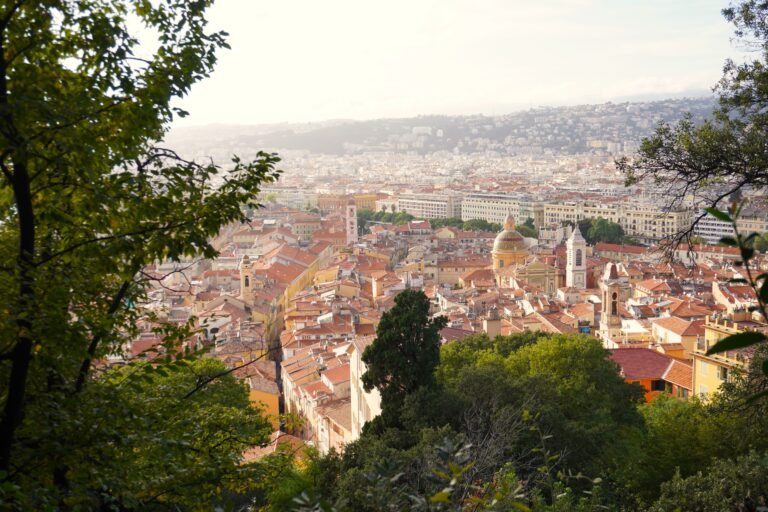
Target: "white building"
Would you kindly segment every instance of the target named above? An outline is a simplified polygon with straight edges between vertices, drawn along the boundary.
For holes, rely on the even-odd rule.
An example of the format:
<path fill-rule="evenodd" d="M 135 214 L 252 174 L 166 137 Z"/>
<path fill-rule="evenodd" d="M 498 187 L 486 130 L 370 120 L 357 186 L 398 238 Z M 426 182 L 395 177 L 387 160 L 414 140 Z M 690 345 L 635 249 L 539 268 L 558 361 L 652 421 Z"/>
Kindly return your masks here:
<path fill-rule="evenodd" d="M 462 196 L 454 194 L 403 194 L 398 197 L 397 210 L 410 214 L 419 219 L 450 218 L 457 218 L 461 217 Z"/>
<path fill-rule="evenodd" d="M 360 437 L 364 424 L 381 414 L 381 397 L 378 390 L 374 389 L 370 392 L 366 392 L 363 388 L 361 377 L 367 370 L 366 366 L 361 359 L 363 351 L 374 341 L 374 335 L 373 336 L 359 337 L 354 340 L 350 349 L 350 386 L 351 408 L 351 428 L 352 438 L 356 439 Z"/>

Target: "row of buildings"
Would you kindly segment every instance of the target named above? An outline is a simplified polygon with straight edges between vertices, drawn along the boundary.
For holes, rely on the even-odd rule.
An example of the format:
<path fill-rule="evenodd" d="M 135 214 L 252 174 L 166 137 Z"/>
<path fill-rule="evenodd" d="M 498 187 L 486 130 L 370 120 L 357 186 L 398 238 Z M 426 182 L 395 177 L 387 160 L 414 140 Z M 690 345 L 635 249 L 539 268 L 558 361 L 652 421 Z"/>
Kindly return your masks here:
<path fill-rule="evenodd" d="M 510 214 L 520 225 L 530 218 L 538 229 L 554 229 L 566 222 L 577 222 L 584 219 L 600 217 L 622 226 L 625 234 L 645 243 L 654 243 L 690 229 L 695 218 L 703 214 L 692 208 L 682 207 L 670 210 L 653 201 L 628 199 L 624 197 L 603 198 L 599 200 L 581 200 L 554 198 L 524 194 L 479 192 L 462 194 L 454 192 L 432 193 L 402 193 L 395 196 L 384 194 L 310 194 L 296 189 L 279 189 L 279 198 L 287 200 L 293 207 L 316 207 L 322 212 L 342 212 L 351 201 L 357 209 L 393 212 L 406 212 L 420 219 L 459 218 L 465 221 L 476 219 L 501 224 Z M 717 243 L 723 236 L 734 236 L 733 227 L 729 224 L 708 216 L 703 216 L 698 222 L 693 235 L 701 237 L 708 243 Z M 743 233 L 768 233 L 768 213 L 759 208 L 745 211 L 737 220 L 737 229 Z"/>
<path fill-rule="evenodd" d="M 377 392 L 364 392 L 362 353 L 374 339 L 381 315 L 394 305 L 395 296 L 405 288 L 422 289 L 432 301 L 433 313 L 449 319 L 441 334 L 444 343 L 456 343 L 470 334 L 507 335 L 529 331 L 582 334 L 599 338 L 626 379 L 644 384 L 648 398 L 665 391 L 681 397 L 709 394 L 750 363 L 751 353 L 743 350 L 708 357 L 707 348 L 727 334 L 767 328 L 751 311 L 757 300 L 750 288 L 730 282 L 742 277 L 738 251 L 727 247 L 696 246 L 698 267 L 665 263 L 653 248 L 607 244 L 588 245 L 577 228 L 559 227 L 559 236 L 546 242 L 524 237 L 516 230 L 514 214 L 506 216 L 501 233 L 471 232 L 452 227 L 433 228 L 424 220 L 400 225 L 378 224 L 359 237 L 354 199 L 346 198 L 343 207 L 322 215 L 273 204 L 257 212 L 249 224 L 228 226 L 214 241 L 221 254 L 214 260 L 185 262 L 181 269 L 165 263 L 150 270 L 162 285 L 151 292 L 151 305 L 163 322 L 196 322 L 201 331 L 188 343 L 210 347 L 210 354 L 234 369 L 250 388 L 252 400 L 273 418 L 276 429 L 287 413 L 294 439 L 313 444 L 323 451 L 338 449 L 359 436 L 364 424 L 381 412 Z M 151 359 L 161 345 L 149 321 L 143 332 L 126 347 L 124 358 Z M 768 261 L 760 254 L 755 263 L 768 271 Z"/>

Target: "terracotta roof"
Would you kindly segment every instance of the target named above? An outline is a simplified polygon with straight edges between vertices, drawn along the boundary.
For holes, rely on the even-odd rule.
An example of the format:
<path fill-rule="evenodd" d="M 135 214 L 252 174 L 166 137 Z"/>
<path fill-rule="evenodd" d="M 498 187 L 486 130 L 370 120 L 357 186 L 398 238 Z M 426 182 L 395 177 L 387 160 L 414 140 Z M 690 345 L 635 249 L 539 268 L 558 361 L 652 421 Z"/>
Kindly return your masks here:
<path fill-rule="evenodd" d="M 689 390 L 693 389 L 693 366 L 677 360 L 673 360 L 662 377 L 666 381 Z"/>
<path fill-rule="evenodd" d="M 332 395 L 331 391 L 322 381 L 318 380 L 301 386 L 306 393 L 315 398 L 318 394 Z"/>
<path fill-rule="evenodd" d="M 351 404 L 349 399 L 344 399 L 340 400 L 335 400 L 320 408 L 321 413 L 328 417 L 329 419 L 349 432 L 351 432 Z"/>
<path fill-rule="evenodd" d="M 632 381 L 644 380 L 645 379 L 658 380 L 663 379 L 663 376 L 673 360 L 673 359 L 656 351 L 646 348 L 622 348 L 610 350 L 611 354 L 611 359 L 619 365 L 623 373 L 625 380 Z"/>
<path fill-rule="evenodd" d="M 372 324 L 357 324 L 355 327 L 355 333 L 359 336 L 374 335 L 376 331 L 376 326 Z"/>
<path fill-rule="evenodd" d="M 458 340 L 460 340 L 475 333 L 472 331 L 456 328 L 446 327 L 440 330 L 440 336 L 447 342 Z"/>
<path fill-rule="evenodd" d="M 300 439 L 292 435 L 277 431 L 272 434 L 271 442 L 266 447 L 253 447 L 245 451 L 243 455 L 243 462 L 245 463 L 257 460 L 266 455 L 273 453 L 279 449 L 296 453 L 304 447 L 304 442 Z"/>
<path fill-rule="evenodd" d="M 596 251 L 611 252 L 617 252 L 629 254 L 643 254 L 647 252 L 647 248 L 640 246 L 631 245 L 615 244 L 606 243 L 602 242 L 598 242 L 595 246 Z"/>
<path fill-rule="evenodd" d="M 647 279 L 639 282 L 635 284 L 635 287 L 640 289 L 645 290 L 656 292 L 669 292 L 671 289 L 666 281 L 657 279 Z"/>
<path fill-rule="evenodd" d="M 662 318 L 653 320 L 652 323 L 681 336 L 687 336 L 704 335 L 704 320 L 689 321 L 673 316 L 674 317 Z"/>
<path fill-rule="evenodd" d="M 327 370 L 323 373 L 324 377 L 330 382 L 335 385 L 340 383 L 350 381 L 350 367 L 348 363 L 343 365 Z"/>

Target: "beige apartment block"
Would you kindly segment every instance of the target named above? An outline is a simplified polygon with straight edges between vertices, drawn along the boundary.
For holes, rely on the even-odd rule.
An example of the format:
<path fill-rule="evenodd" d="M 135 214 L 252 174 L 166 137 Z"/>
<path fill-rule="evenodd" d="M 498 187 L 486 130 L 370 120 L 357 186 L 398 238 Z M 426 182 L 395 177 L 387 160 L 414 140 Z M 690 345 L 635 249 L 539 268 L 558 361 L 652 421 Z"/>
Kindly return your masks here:
<path fill-rule="evenodd" d="M 401 194 L 398 199 L 397 207 L 397 211 L 405 212 L 419 219 L 425 219 L 461 217 L 461 208 L 462 200 L 461 196 L 452 194 Z"/>

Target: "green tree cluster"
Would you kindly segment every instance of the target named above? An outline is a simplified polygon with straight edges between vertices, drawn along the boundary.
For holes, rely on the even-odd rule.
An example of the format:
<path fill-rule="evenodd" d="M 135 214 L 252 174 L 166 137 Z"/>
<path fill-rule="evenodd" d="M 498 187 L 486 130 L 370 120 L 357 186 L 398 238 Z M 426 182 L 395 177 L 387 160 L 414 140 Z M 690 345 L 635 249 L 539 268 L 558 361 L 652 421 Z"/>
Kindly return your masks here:
<path fill-rule="evenodd" d="M 400 422 L 399 416 L 406 397 L 422 388 L 430 388 L 434 386 L 434 369 L 439 361 L 440 339 L 439 331 L 446 325 L 447 321 L 445 317 L 430 318 L 430 301 L 423 292 L 409 289 L 397 294 L 393 308 L 383 314 L 379 324 L 374 342 L 366 348 L 362 355 L 362 361 L 367 365 L 367 370 L 361 378 L 365 390 L 370 391 L 375 388 L 379 391 L 382 401 L 382 415 L 372 424 L 386 427 L 397 426 Z"/>
<path fill-rule="evenodd" d="M 383 210 L 378 212 L 374 212 L 369 210 L 358 210 L 357 215 L 358 228 L 364 233 L 368 231 L 372 222 L 380 223 L 384 223 L 401 225 L 413 221 L 416 217 L 404 212 L 387 212 Z"/>
<path fill-rule="evenodd" d="M 595 218 L 589 218 L 578 221 L 578 226 L 580 231 L 588 244 L 593 245 L 600 242 L 618 244 L 636 244 L 637 241 L 626 235 L 622 226 L 618 224 L 600 217 Z M 574 226 L 574 223 L 570 221 L 565 221 L 564 224 Z"/>
<path fill-rule="evenodd" d="M 535 226 L 532 218 L 528 217 L 524 223 L 516 227 L 517 231 L 523 236 L 529 238 L 538 238 L 538 231 Z"/>
<path fill-rule="evenodd" d="M 450 218 L 441 218 L 429 219 L 430 224 L 432 229 L 435 230 L 444 227 L 450 227 L 463 228 L 465 222 L 459 218 L 455 217 Z"/>
<path fill-rule="evenodd" d="M 414 359 L 408 351 L 399 350 L 403 337 L 421 341 L 423 337 L 407 325 L 415 320 L 398 315 L 401 321 L 391 322 L 377 333 L 377 339 L 395 339 L 366 354 L 368 363 L 380 391 L 384 410 L 393 402 L 397 409 L 397 421 L 384 422 L 365 430 L 362 438 L 346 448 L 332 487 L 321 492 L 312 486 L 304 492 L 341 510 L 422 510 L 413 500 L 455 511 L 475 500 L 500 507 L 526 503 L 550 504 L 559 481 L 568 483 L 559 506 L 580 503 L 584 490 L 595 491 L 592 480 L 575 475 L 582 473 L 597 475 L 621 437 L 617 433 L 642 426 L 642 418 L 635 409 L 643 394 L 638 386 L 624 383 L 606 352 L 596 340 L 580 336 L 546 336 L 535 333 L 492 339 L 480 334 L 441 347 L 439 363 L 430 355 L 428 364 L 408 363 Z M 415 371 L 428 372 L 416 381 Z M 392 386 L 402 378 L 407 384 Z"/>
<path fill-rule="evenodd" d="M 136 363 L 107 372 L 85 388 L 76 403 L 67 408 L 67 416 L 30 408 L 31 417 L 18 434 L 21 439 L 36 439 L 39 444 L 32 450 L 22 448 L 16 453 L 15 464 L 24 468 L 23 479 L 17 480 L 21 490 L 35 489 L 34 493 L 25 492 L 19 496 L 15 506 L 31 510 L 62 509 L 85 510 L 208 510 L 213 503 L 223 503 L 222 488 L 243 492 L 255 484 L 256 470 L 241 464 L 241 455 L 246 449 L 267 441 L 272 428 L 259 410 L 250 405 L 247 387 L 230 374 L 224 375 L 194 393 L 201 380 L 222 374 L 227 369 L 219 361 L 211 359 L 182 360 L 155 367 L 147 363 Z M 56 418 L 55 431 L 51 431 L 51 417 Z M 54 458 L 41 454 L 57 454 Z"/>
<path fill-rule="evenodd" d="M 724 17 L 735 26 L 736 40 L 751 50 L 744 62 L 726 61 L 722 78 L 715 89 L 719 96 L 719 107 L 710 119 L 697 125 L 689 117 L 674 125 L 661 122 L 654 135 L 642 141 L 639 153 L 633 158 L 626 157 L 617 161 L 618 168 L 625 173 L 628 186 L 647 179 L 666 191 L 670 208 L 678 208 L 691 199 L 699 205 L 716 208 L 723 203 L 738 202 L 743 189 L 764 190 L 768 185 L 768 162 L 765 149 L 768 126 L 768 32 L 768 4 L 755 0 L 741 0 L 722 10 Z M 703 212 L 692 225 L 676 235 L 678 242 L 692 236 L 696 223 L 707 214 Z"/>
<path fill-rule="evenodd" d="M 319 502 L 327 510 L 474 510 L 595 511 L 643 511 L 674 510 L 674 503 L 689 503 L 685 510 L 736 510 L 751 499 L 758 503 L 767 496 L 763 471 L 768 451 L 764 404 L 746 404 L 745 399 L 768 386 L 760 369 L 765 358 L 759 353 L 749 373 L 739 374 L 708 402 L 662 395 L 650 403 L 643 403 L 640 386 L 625 384 L 598 341 L 586 337 L 529 333 L 489 339 L 484 333 L 442 346 L 433 384 L 416 388 L 400 402 L 399 425 L 365 431 L 361 439 L 348 446 L 342 457 L 332 455 L 320 485 L 306 484 L 296 510 L 311 510 Z"/>
<path fill-rule="evenodd" d="M 201 391 L 180 402 L 183 386 L 191 387 L 212 368 L 185 369 L 187 378 L 154 379 L 132 365 L 123 373 L 106 373 L 94 363 L 122 351 L 138 330 L 138 304 L 143 304 L 150 281 L 139 270 L 156 261 L 217 254 L 208 239 L 230 222 L 246 220 L 244 212 L 255 206 L 261 184 L 277 179 L 277 156 L 260 153 L 249 163 L 235 158 L 227 169 L 186 160 L 160 144 L 172 119 L 186 115 L 175 103 L 212 70 L 219 49 L 227 46 L 224 33 L 208 30 L 205 14 L 210 1 L 189 2 L 185 0 L 84 2 L 72 0 L 15 0 L 0 4 L 0 309 L 0 497 L 5 509 L 145 509 L 145 504 L 191 507 L 220 493 L 245 444 L 257 441 L 257 422 L 239 388 L 221 395 Z M 167 353 L 173 355 L 192 334 L 192 324 L 164 330 Z M 129 386 L 134 370 L 150 379 L 144 388 Z M 145 26 L 143 45 L 130 27 Z M 123 386 L 113 382 L 116 374 L 127 377 Z M 166 408 L 173 404 L 183 409 L 175 416 Z M 232 426 L 233 420 L 244 423 L 242 432 Z M 155 359 L 161 367 L 177 361 Z"/>
<path fill-rule="evenodd" d="M 491 223 L 483 219 L 472 219 L 467 221 L 463 223 L 462 229 L 469 231 L 501 232 L 502 226 L 496 223 Z"/>

